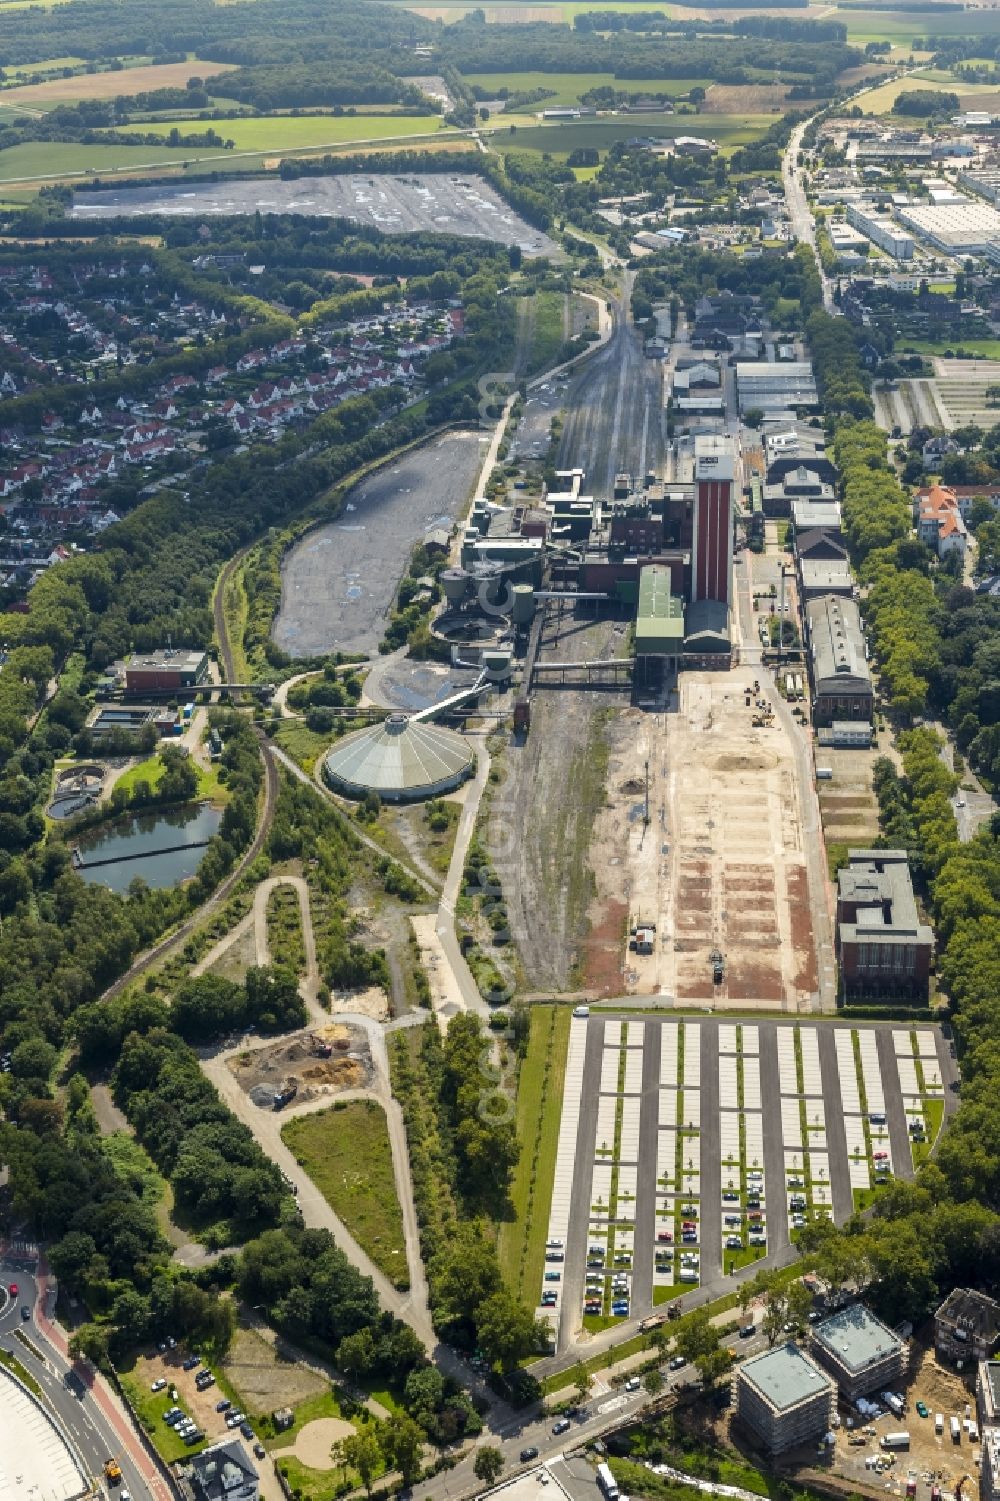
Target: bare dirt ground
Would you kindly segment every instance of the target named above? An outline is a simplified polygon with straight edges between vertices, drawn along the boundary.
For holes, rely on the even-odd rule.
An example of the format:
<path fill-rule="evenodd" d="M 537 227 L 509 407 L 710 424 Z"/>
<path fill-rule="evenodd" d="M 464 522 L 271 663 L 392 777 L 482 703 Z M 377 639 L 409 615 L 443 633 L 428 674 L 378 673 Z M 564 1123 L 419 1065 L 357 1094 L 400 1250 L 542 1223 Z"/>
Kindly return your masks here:
<path fill-rule="evenodd" d="M 788 87 L 784 85 L 729 85 L 713 84 L 706 90 L 705 110 L 714 113 L 741 115 L 780 112 L 784 105 L 788 94 Z"/>
<path fill-rule="evenodd" d="M 888 753 L 882 746 L 868 751 L 817 747 L 817 764 L 833 770 L 833 779 L 817 783 L 824 834 L 828 844 L 843 843 L 866 848 L 879 832 L 877 803 L 872 788 L 872 769 L 875 759 Z"/>
<path fill-rule="evenodd" d="M 286 1406 L 293 1407 L 307 1398 L 319 1394 L 327 1388 L 323 1377 L 290 1352 L 283 1354 L 281 1341 L 273 1336 L 270 1340 L 256 1330 L 243 1324 L 238 1327 L 229 1351 L 222 1365 L 222 1372 L 239 1394 L 244 1408 L 254 1415 L 264 1415 Z"/>
<path fill-rule="evenodd" d="M 132 1129 L 126 1117 L 114 1103 L 108 1086 L 101 1084 L 93 1085 L 91 1096 L 96 1118 L 102 1135 L 107 1135 L 120 1130 L 132 1133 Z"/>
<path fill-rule="evenodd" d="M 228 1059 L 227 1066 L 243 1090 L 258 1104 L 267 1109 L 279 1087 L 293 1083 L 297 1085 L 296 1106 L 326 1095 L 334 1095 L 344 1090 L 366 1087 L 372 1083 L 373 1069 L 367 1037 L 359 1029 L 331 1022 L 312 1033 L 302 1033 L 236 1054 Z M 310 1040 L 313 1035 L 333 1043 L 334 1051 L 330 1058 L 317 1057 Z"/>
<path fill-rule="evenodd" d="M 511 925 L 528 988 L 570 989 L 581 977 L 575 973 L 589 929 L 588 910 L 593 890 L 586 856 L 593 820 L 602 803 L 605 721 L 627 701 L 623 693 L 543 686 L 532 693 L 532 727 L 524 744 L 511 743 L 503 758 L 505 777 L 493 795 L 484 834 L 507 899 Z M 555 610 L 550 610 L 539 660 L 592 660 L 615 656 L 622 622 L 577 618 L 567 612 L 558 624 Z"/>
<path fill-rule="evenodd" d="M 168 87 L 183 88 L 192 76 L 203 77 L 228 71 L 237 65 L 226 63 L 207 63 L 191 60 L 187 62 L 138 67 L 127 70 L 75 75 L 1 91 L 0 100 L 4 105 L 29 105 L 60 100 L 95 100 L 112 99 L 124 93 L 131 95 Z"/>
<path fill-rule="evenodd" d="M 682 1002 L 697 1000 L 797 1009 L 816 987 L 816 966 L 793 753 L 781 726 L 753 729 L 743 695 L 754 675 L 746 669 L 726 674 L 684 673 L 665 713 L 626 710 L 611 731 L 607 805 L 596 821 L 589 855 L 598 895 L 590 910 L 595 930 L 617 922 L 625 993 L 670 995 Z M 656 924 L 656 941 L 651 955 L 628 953 L 621 921 L 623 907 L 635 922 Z M 724 957 L 725 975 L 722 985 L 713 984 L 711 954 L 716 948 Z M 649 768 L 649 824 L 644 823 L 646 762 Z"/>
<path fill-rule="evenodd" d="M 299 1431 L 290 1447 L 274 1451 L 275 1457 L 293 1456 L 310 1469 L 323 1471 L 332 1470 L 336 1467 L 331 1452 L 333 1444 L 355 1433 L 354 1425 L 341 1419 L 321 1418 L 309 1422 Z"/>

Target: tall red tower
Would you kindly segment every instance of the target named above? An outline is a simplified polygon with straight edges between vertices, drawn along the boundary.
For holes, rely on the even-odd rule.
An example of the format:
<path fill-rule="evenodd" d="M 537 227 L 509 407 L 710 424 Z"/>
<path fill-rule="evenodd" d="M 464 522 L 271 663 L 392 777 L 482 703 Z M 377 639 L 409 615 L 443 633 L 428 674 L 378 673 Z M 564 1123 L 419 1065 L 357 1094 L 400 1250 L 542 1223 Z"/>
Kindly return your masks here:
<path fill-rule="evenodd" d="M 735 453 L 732 439 L 718 435 L 707 435 L 695 439 L 695 476 L 696 492 L 694 504 L 692 549 L 692 601 L 714 600 L 730 606 L 732 595 L 733 497 L 735 477 Z"/>

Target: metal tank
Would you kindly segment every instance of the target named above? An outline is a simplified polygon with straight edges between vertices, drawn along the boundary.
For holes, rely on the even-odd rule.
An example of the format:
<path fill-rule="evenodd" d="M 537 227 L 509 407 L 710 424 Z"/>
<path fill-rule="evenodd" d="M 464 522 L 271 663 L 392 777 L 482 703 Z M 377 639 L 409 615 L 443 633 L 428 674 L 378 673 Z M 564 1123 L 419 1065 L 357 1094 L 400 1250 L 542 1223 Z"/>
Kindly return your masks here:
<path fill-rule="evenodd" d="M 440 580 L 448 605 L 452 608 L 456 608 L 463 600 L 468 590 L 469 582 L 469 575 L 464 568 L 455 567 L 444 570 L 440 576 Z"/>
<path fill-rule="evenodd" d="M 529 625 L 533 618 L 535 610 L 535 594 L 534 587 L 527 583 L 519 583 L 513 586 L 512 623 L 517 627 L 523 627 Z"/>

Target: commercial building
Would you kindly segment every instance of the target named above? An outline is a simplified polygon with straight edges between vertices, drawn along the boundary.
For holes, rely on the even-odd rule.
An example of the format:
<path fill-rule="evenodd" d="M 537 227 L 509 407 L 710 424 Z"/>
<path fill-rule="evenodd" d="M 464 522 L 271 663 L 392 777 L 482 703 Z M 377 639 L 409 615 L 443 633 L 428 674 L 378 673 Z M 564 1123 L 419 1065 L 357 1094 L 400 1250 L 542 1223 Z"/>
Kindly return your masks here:
<path fill-rule="evenodd" d="M 847 1000 L 893 997 L 926 1001 L 933 946 L 933 931 L 919 920 L 905 850 L 849 850 L 848 865 L 838 872 L 837 921 L 836 943 L 839 958 L 842 996 Z"/>
<path fill-rule="evenodd" d="M 871 724 L 855 721 L 834 721 L 832 725 L 818 730 L 817 737 L 819 745 L 833 748 L 856 749 L 867 749 L 872 745 L 873 734 Z"/>
<path fill-rule="evenodd" d="M 960 254 L 984 255 L 990 242 L 1000 240 L 1000 212 L 989 204 L 964 198 L 961 203 L 944 205 L 912 205 L 897 211 L 900 221 L 943 254 L 951 255 Z"/>
<path fill-rule="evenodd" d="M 242 1442 L 237 1438 L 228 1438 L 211 1445 L 189 1460 L 178 1464 L 176 1468 L 179 1489 L 184 1501 L 259 1501 L 259 1475 Z"/>
<path fill-rule="evenodd" d="M 859 166 L 876 162 L 930 162 L 933 149 L 929 141 L 909 140 L 896 137 L 861 141 L 857 148 L 855 160 Z"/>
<path fill-rule="evenodd" d="M 69 1432 L 49 1404 L 33 1394 L 6 1367 L 0 1366 L 0 1498 L 5 1501 L 31 1497 L 36 1501 L 73 1501 L 93 1494 L 88 1469 Z"/>
<path fill-rule="evenodd" d="M 695 438 L 694 453 L 695 496 L 693 517 L 691 601 L 713 600 L 729 607 L 732 595 L 733 502 L 736 471 L 736 459 L 732 440 L 718 435 L 706 435 Z"/>
<path fill-rule="evenodd" d="M 981 1443 L 980 1501 L 997 1501 L 1000 1496 L 1000 1429 L 993 1427 L 982 1430 Z"/>
<path fill-rule="evenodd" d="M 959 170 L 958 180 L 961 185 L 993 204 L 1000 204 L 1000 169 L 995 168 L 976 168 Z"/>
<path fill-rule="evenodd" d="M 1000 1424 L 1000 1360 L 988 1359 L 981 1359 L 978 1365 L 976 1390 L 977 1394 L 977 1409 L 981 1426 L 988 1427 Z"/>
<path fill-rule="evenodd" d="M 1000 1304 L 984 1293 L 975 1290 L 955 1288 L 937 1310 L 934 1317 L 935 1351 L 938 1357 L 953 1363 L 984 1362 L 992 1355 L 1000 1337 Z"/>
<path fill-rule="evenodd" d="M 825 595 L 838 595 L 848 598 L 853 597 L 854 583 L 849 565 L 845 559 L 826 560 L 815 558 L 804 558 L 800 556 L 796 559 L 801 598 L 806 601 Z"/>
<path fill-rule="evenodd" d="M 814 701 L 814 722 L 818 725 L 831 724 L 834 720 L 853 719 L 870 720 L 873 708 L 873 685 L 866 657 L 859 609 L 853 600 L 833 595 L 824 595 L 806 602 L 805 611 Z"/>
<path fill-rule="evenodd" d="M 195 688 L 208 678 L 209 658 L 204 651 L 168 648 L 142 654 L 136 653 L 127 661 L 125 669 L 125 692 L 130 696 L 150 692 L 172 692 Z"/>
<path fill-rule="evenodd" d="M 822 531 L 835 538 L 839 538 L 842 531 L 842 515 L 840 503 L 834 500 L 806 498 L 792 500 L 791 513 L 795 533 L 810 531 Z"/>
<path fill-rule="evenodd" d="M 914 252 L 914 241 L 912 235 L 906 233 L 890 220 L 879 214 L 872 205 L 852 203 L 847 205 L 846 214 L 848 223 L 866 236 L 876 246 L 895 259 L 911 259 Z"/>
<path fill-rule="evenodd" d="M 790 1342 L 747 1361 L 738 1367 L 735 1378 L 735 1409 L 737 1417 L 771 1454 L 779 1454 L 815 1438 L 829 1429 L 835 1405 L 835 1387 L 833 1382 L 794 1342 Z"/>
<path fill-rule="evenodd" d="M 744 413 L 756 408 L 763 411 L 813 409 L 819 404 L 812 365 L 807 361 L 783 361 L 772 363 L 757 361 L 736 363 L 737 394 L 740 410 Z"/>
<path fill-rule="evenodd" d="M 812 1350 L 820 1364 L 832 1375 L 842 1396 L 851 1401 L 872 1391 L 891 1387 L 903 1373 L 907 1364 L 907 1352 L 903 1341 L 861 1304 L 855 1304 L 841 1310 L 812 1330 Z"/>
<path fill-rule="evenodd" d="M 640 670 L 648 671 L 652 664 L 652 659 L 676 660 L 683 648 L 684 632 L 683 601 L 672 591 L 670 570 L 658 565 L 642 567 L 640 575 L 638 607 L 635 629 L 635 653 Z"/>

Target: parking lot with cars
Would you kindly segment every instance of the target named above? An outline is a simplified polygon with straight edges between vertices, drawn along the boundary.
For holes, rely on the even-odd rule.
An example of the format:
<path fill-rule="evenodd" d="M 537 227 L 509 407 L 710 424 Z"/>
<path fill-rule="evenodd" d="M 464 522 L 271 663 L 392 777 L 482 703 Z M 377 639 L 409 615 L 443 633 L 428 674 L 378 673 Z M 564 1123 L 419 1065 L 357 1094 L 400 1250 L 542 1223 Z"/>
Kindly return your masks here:
<path fill-rule="evenodd" d="M 779 1260 L 810 1219 L 826 1217 L 841 1223 L 894 1176 L 909 1177 L 930 1149 L 948 1106 L 954 1065 L 937 1029 L 921 1026 L 679 1019 L 591 1013 L 580 1006 L 572 1021 L 545 1269 L 539 1298 L 560 1349 L 581 1335 L 644 1315 L 698 1287 L 724 1291 L 729 1277 L 756 1261 Z"/>

